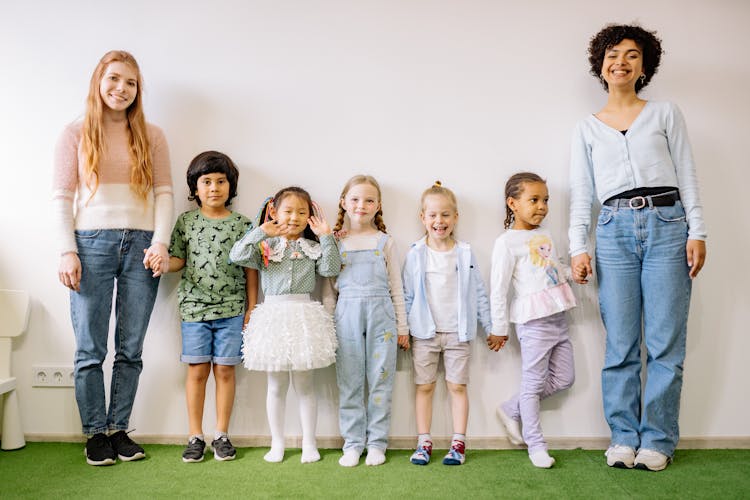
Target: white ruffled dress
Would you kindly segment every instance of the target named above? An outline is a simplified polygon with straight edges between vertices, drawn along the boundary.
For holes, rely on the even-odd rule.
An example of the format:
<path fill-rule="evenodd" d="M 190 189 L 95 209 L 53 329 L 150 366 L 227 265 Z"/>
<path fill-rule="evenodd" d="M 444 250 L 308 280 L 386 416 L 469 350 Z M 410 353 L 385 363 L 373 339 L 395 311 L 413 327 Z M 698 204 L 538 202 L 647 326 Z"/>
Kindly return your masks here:
<path fill-rule="evenodd" d="M 267 371 L 301 371 L 325 367 L 335 363 L 337 342 L 333 319 L 320 302 L 310 299 L 310 293 L 315 285 L 316 271 L 324 276 L 337 274 L 341 264 L 335 240 L 324 240 L 325 245 L 307 239 L 289 240 L 282 238 L 260 239 L 255 229 L 236 243 L 230 255 L 231 261 L 246 265 L 260 260 L 261 281 L 265 296 L 264 302 L 256 306 L 244 331 L 242 352 L 244 365 L 248 370 Z"/>

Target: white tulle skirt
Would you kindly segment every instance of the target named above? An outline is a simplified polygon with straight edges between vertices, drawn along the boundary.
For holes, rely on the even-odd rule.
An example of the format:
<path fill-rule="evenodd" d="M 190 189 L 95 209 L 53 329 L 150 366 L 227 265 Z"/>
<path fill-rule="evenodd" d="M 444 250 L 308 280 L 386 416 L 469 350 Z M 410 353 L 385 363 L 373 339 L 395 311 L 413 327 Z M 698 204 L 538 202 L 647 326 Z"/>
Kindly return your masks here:
<path fill-rule="evenodd" d="M 308 294 L 269 296 L 254 309 L 243 335 L 242 353 L 244 366 L 249 370 L 268 371 L 308 370 L 329 366 L 335 362 L 337 343 L 333 319 L 320 303 L 310 299 Z"/>

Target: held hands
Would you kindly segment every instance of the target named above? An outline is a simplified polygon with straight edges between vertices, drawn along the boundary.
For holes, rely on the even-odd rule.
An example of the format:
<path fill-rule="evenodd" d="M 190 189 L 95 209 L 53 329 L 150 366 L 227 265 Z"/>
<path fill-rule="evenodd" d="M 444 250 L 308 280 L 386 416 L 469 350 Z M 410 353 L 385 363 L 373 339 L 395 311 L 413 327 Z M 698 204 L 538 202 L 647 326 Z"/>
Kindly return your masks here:
<path fill-rule="evenodd" d="M 508 336 L 501 336 L 490 334 L 487 337 L 487 344 L 489 349 L 493 351 L 497 352 L 504 347 L 508 340 Z"/>
<path fill-rule="evenodd" d="M 80 291 L 80 285 L 82 270 L 80 259 L 76 252 L 67 252 L 61 256 L 58 272 L 58 276 L 61 283 L 66 287 L 76 292 Z"/>
<path fill-rule="evenodd" d="M 589 282 L 588 277 L 592 275 L 591 258 L 588 253 L 582 253 L 571 258 L 571 267 L 573 280 L 579 284 L 585 284 Z"/>
<path fill-rule="evenodd" d="M 691 279 L 695 278 L 701 270 L 705 262 L 706 254 L 706 246 L 705 241 L 699 240 L 688 240 L 686 245 L 687 261 L 688 265 L 690 268 L 689 275 Z"/>
<path fill-rule="evenodd" d="M 158 277 L 165 273 L 167 273 L 169 268 L 169 255 L 166 245 L 159 243 L 153 243 L 148 249 L 144 249 L 144 258 L 143 260 L 144 268 L 153 270 L 152 277 Z"/>
<path fill-rule="evenodd" d="M 409 350 L 410 346 L 410 342 L 409 335 L 398 335 L 398 339 L 397 341 L 398 345 L 402 350 L 407 351 Z"/>

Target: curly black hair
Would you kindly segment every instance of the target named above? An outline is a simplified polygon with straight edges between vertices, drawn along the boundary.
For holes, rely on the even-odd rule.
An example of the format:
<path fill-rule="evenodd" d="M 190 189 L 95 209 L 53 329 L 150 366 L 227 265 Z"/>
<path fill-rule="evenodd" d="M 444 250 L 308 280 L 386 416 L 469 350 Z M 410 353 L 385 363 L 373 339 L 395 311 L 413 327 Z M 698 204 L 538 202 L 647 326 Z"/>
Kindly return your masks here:
<path fill-rule="evenodd" d="M 201 176 L 213 173 L 221 173 L 225 174 L 230 186 L 228 199 L 225 203 L 226 208 L 230 205 L 232 200 L 237 194 L 237 188 L 239 172 L 234 163 L 228 156 L 217 151 L 206 151 L 198 154 L 191 162 L 186 173 L 189 190 L 188 201 L 195 201 L 201 207 L 201 202 L 197 195 L 197 184 L 198 180 Z"/>
<path fill-rule="evenodd" d="M 625 39 L 633 40 L 642 51 L 643 63 L 643 71 L 645 78 L 636 80 L 635 89 L 636 93 L 646 86 L 658 69 L 663 51 L 661 45 L 661 39 L 657 37 L 655 31 L 649 31 L 637 25 L 623 25 L 611 24 L 606 26 L 599 32 L 591 38 L 588 50 L 590 67 L 590 73 L 599 80 L 605 90 L 609 91 L 608 86 L 601 73 L 605 52 Z"/>

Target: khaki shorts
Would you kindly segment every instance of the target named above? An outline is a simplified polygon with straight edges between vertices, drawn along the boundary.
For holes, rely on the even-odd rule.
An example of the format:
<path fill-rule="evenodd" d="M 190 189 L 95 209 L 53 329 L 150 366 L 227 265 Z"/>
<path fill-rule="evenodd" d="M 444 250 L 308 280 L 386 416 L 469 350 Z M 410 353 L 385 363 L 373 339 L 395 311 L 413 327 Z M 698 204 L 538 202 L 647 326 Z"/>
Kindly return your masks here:
<path fill-rule="evenodd" d="M 412 338 L 412 344 L 414 372 L 414 380 L 416 385 L 430 384 L 436 382 L 440 353 L 443 353 L 443 362 L 445 369 L 445 378 L 447 382 L 458 384 L 469 384 L 469 362 L 471 355 L 471 343 L 459 341 L 457 333 L 448 333 L 438 332 L 433 338 L 429 339 Z"/>

